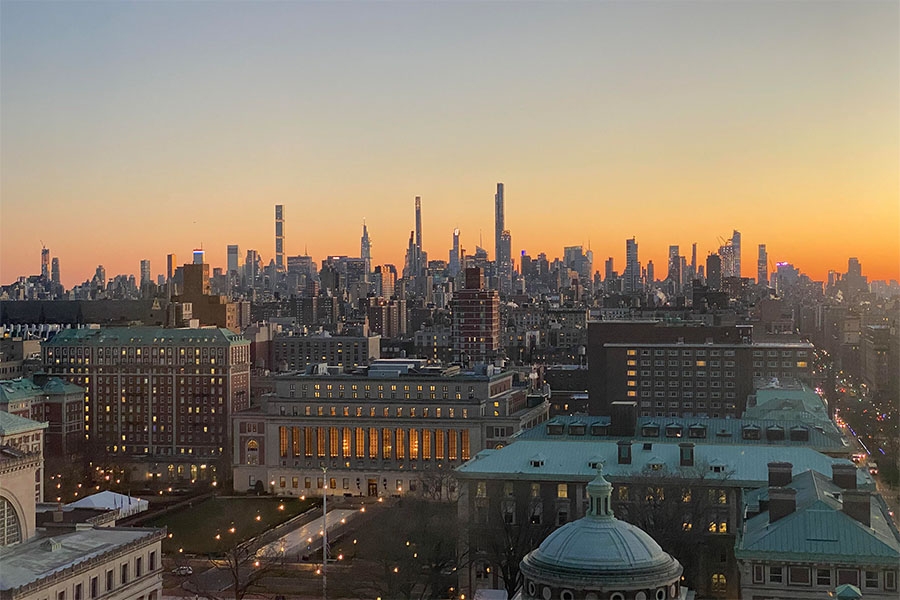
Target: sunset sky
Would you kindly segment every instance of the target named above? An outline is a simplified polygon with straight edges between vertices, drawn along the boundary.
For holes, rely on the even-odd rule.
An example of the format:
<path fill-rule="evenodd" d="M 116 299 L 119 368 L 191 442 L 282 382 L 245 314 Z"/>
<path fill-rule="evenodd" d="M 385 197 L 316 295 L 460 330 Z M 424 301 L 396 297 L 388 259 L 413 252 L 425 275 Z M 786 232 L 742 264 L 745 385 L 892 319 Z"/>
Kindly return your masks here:
<path fill-rule="evenodd" d="M 402 265 L 417 195 L 423 197 L 424 246 L 431 259 L 446 259 L 454 226 L 462 230 L 462 244 L 471 254 L 480 240 L 493 257 L 493 196 L 497 182 L 505 182 L 507 222 L 514 253 L 561 255 L 564 245 L 591 245 L 597 271 L 609 255 L 624 269 L 625 238 L 637 237 L 642 264 L 652 259 L 663 278 L 668 244 L 679 244 L 686 256 L 697 241 L 700 261 L 736 228 L 743 233 L 743 276 L 756 277 L 756 244 L 766 243 L 772 261 L 789 261 L 818 280 L 858 256 L 869 279 L 900 279 L 900 10 L 897 2 L 455 2 L 3 2 L 0 12 L 0 285 L 39 271 L 42 242 L 59 258 L 66 287 L 89 279 L 99 263 L 108 275 L 139 272 L 139 260 L 149 257 L 154 275 L 164 272 L 166 253 L 189 263 L 191 249 L 202 245 L 212 266 L 224 266 L 227 243 L 258 250 L 267 264 L 274 252 L 274 204 L 286 205 L 286 253 L 358 255 L 362 220 L 368 223 L 375 262 Z"/>

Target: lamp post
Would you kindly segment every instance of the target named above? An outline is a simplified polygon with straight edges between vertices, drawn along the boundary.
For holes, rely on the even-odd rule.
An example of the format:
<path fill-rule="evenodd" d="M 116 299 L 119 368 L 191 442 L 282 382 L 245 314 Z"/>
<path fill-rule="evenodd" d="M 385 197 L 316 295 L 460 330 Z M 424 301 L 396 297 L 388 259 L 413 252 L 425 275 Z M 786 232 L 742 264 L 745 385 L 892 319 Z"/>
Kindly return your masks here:
<path fill-rule="evenodd" d="M 327 566 L 328 554 L 327 531 L 327 491 L 328 487 L 327 470 L 327 466 L 322 466 L 323 476 L 323 544 L 322 548 L 323 552 L 322 579 L 322 588 L 323 600 L 327 600 Z"/>

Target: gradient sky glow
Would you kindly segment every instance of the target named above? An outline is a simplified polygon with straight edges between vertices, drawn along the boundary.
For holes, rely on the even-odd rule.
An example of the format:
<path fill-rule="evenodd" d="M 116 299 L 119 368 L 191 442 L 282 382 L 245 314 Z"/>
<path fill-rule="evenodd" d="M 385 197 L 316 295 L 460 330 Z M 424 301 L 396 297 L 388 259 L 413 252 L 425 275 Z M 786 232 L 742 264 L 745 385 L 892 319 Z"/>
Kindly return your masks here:
<path fill-rule="evenodd" d="M 430 259 L 447 259 L 453 227 L 461 228 L 463 246 L 471 253 L 480 239 L 493 256 L 493 195 L 497 181 L 506 183 L 506 217 L 515 257 L 523 250 L 560 257 L 564 245 L 591 244 L 597 270 L 608 255 L 622 271 L 626 239 L 636 235 L 643 264 L 652 259 L 663 277 L 668 244 L 679 244 L 687 257 L 694 241 L 701 260 L 737 227 L 743 234 L 743 276 L 756 277 L 756 244 L 766 243 L 771 261 L 787 260 L 819 280 L 857 255 L 870 279 L 900 279 L 900 9 L 897 2 L 639 2 L 454 3 L 364 2 L 3 2 L 0 15 L 0 284 L 40 271 L 41 240 L 60 261 L 65 286 L 88 280 L 101 262 L 109 275 L 139 272 L 139 260 L 149 257 L 154 275 L 164 271 L 167 252 L 188 263 L 191 249 L 202 244 L 213 266 L 224 266 L 226 244 L 257 249 L 268 263 L 274 252 L 273 205 L 285 204 L 287 254 L 358 254 L 362 219 L 368 222 L 375 262 L 402 265 L 417 195 L 423 196 L 424 243 Z"/>

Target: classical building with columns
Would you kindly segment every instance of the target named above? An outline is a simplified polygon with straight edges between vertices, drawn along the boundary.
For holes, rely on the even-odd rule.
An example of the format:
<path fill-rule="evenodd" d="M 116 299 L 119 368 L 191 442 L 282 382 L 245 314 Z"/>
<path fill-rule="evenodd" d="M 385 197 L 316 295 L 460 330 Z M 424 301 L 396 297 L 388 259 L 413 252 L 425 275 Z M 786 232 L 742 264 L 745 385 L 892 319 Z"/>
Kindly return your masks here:
<path fill-rule="evenodd" d="M 464 371 L 458 366 L 433 365 L 422 359 L 383 359 L 350 373 L 324 365 L 313 365 L 304 372 L 277 376 L 274 393 L 264 397 L 260 407 L 234 414 L 234 486 L 236 490 L 263 489 L 282 495 L 320 494 L 325 486 L 331 494 L 377 496 L 411 493 L 433 495 L 453 493 L 450 471 L 484 449 L 504 446 L 517 432 L 547 420 L 549 406 L 546 393 L 515 381 L 515 373 L 486 366 L 474 371 Z"/>

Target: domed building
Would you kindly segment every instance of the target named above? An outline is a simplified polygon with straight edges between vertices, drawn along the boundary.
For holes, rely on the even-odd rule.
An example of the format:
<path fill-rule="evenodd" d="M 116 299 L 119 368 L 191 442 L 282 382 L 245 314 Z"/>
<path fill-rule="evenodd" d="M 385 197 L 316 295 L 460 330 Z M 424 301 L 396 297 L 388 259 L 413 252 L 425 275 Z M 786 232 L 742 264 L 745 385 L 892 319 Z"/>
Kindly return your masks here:
<path fill-rule="evenodd" d="M 616 518 L 612 511 L 610 501 L 612 487 L 599 471 L 596 478 L 586 486 L 590 502 L 588 514 L 583 518 L 566 524 L 549 535 L 539 546 L 522 560 L 520 567 L 524 580 L 521 597 L 525 600 L 669 600 L 686 598 L 689 594 L 679 585 L 683 569 L 680 563 L 660 547 L 651 536 L 639 528 Z"/>

